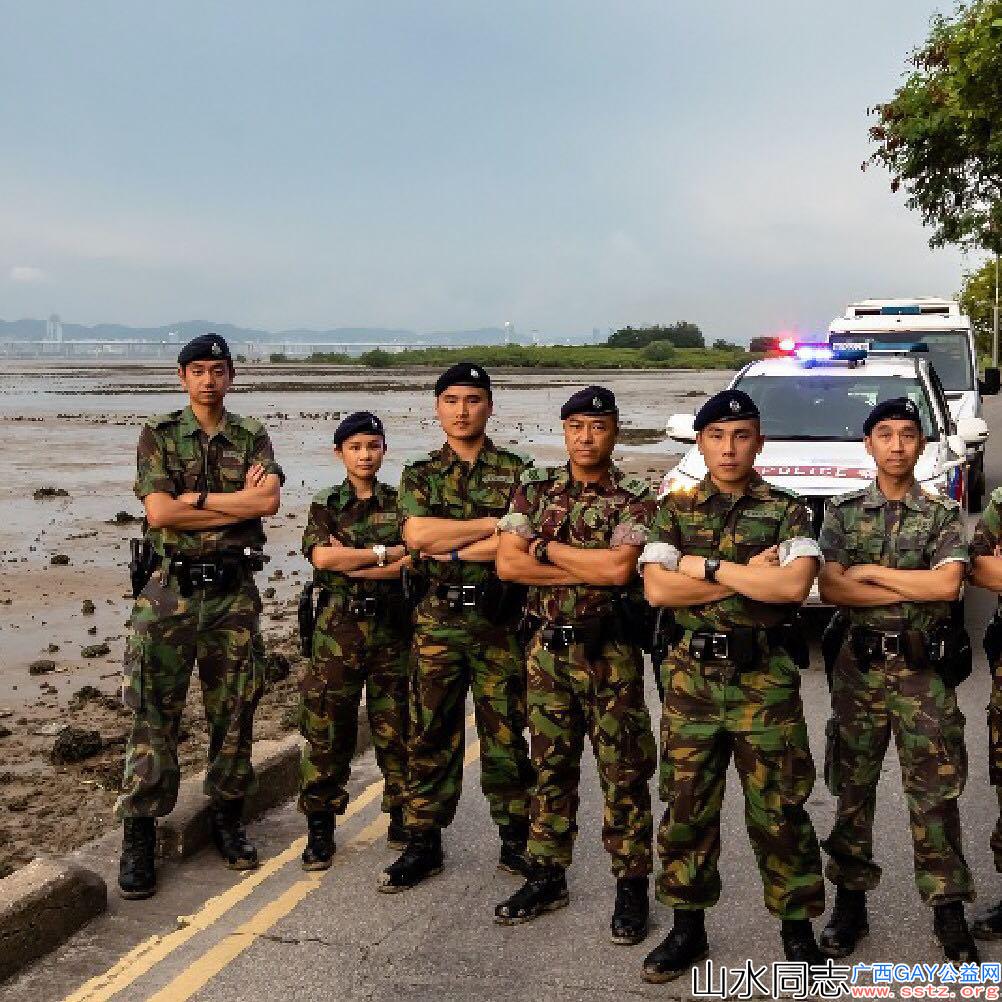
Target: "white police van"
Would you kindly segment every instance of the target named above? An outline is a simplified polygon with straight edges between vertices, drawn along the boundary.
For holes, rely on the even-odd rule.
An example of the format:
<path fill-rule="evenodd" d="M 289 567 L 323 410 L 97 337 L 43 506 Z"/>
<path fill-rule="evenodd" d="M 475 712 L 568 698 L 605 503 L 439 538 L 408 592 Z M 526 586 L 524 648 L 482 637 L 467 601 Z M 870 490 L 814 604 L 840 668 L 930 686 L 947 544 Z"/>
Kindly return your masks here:
<path fill-rule="evenodd" d="M 819 530 L 827 498 L 868 486 L 877 472 L 863 444 L 862 426 L 871 409 L 881 400 L 904 396 L 916 402 L 928 442 L 916 468 L 916 477 L 927 491 L 948 496 L 963 504 L 967 500 L 968 450 L 984 442 L 988 435 L 987 423 L 979 417 L 953 419 L 939 376 L 923 352 L 910 351 L 911 345 L 889 351 L 836 348 L 818 344 L 798 345 L 789 356 L 753 361 L 738 373 L 729 386 L 746 391 L 759 407 L 765 444 L 755 466 L 766 480 L 798 493 L 811 509 L 815 533 Z M 706 466 L 695 445 L 663 479 L 659 496 L 696 485 L 706 474 Z M 694 442 L 693 414 L 675 414 L 669 419 L 668 436 L 681 442 Z M 816 589 L 811 601 L 818 602 Z"/>
<path fill-rule="evenodd" d="M 963 314 L 957 301 L 929 298 L 916 298 L 908 300 L 866 300 L 848 305 L 843 316 L 833 319 L 829 327 L 829 343 L 833 345 L 851 345 L 891 347 L 897 345 L 922 344 L 926 346 L 928 359 L 942 382 L 951 414 L 955 420 L 982 416 L 982 396 L 998 394 L 1000 386 L 999 369 L 986 368 L 983 379 L 977 379 L 977 357 L 974 334 L 970 318 Z M 980 444 L 971 449 L 968 456 L 969 474 L 967 501 L 970 511 L 980 511 L 985 489 L 984 446 Z"/>

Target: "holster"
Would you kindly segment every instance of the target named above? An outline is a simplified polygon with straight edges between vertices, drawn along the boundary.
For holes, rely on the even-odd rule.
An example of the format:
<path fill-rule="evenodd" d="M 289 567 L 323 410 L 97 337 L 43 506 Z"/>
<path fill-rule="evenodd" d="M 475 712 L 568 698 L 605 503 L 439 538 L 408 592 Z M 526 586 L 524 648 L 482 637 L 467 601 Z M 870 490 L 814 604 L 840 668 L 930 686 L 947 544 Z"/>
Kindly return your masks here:
<path fill-rule="evenodd" d="M 832 690 L 834 666 L 848 635 L 850 623 L 848 616 L 837 610 L 831 617 L 822 634 L 820 644 L 829 691 Z"/>
<path fill-rule="evenodd" d="M 159 559 L 147 537 L 130 538 L 130 552 L 131 556 L 129 568 L 133 599 L 137 599 L 148 583 L 158 563 Z"/>
<path fill-rule="evenodd" d="M 430 583 L 428 577 L 411 566 L 403 568 L 401 572 L 401 586 L 404 604 L 408 611 L 412 613 L 428 593 Z"/>
<path fill-rule="evenodd" d="M 1002 656 L 1002 611 L 996 610 L 986 629 L 983 640 L 983 647 L 990 666 L 994 672 Z"/>
<path fill-rule="evenodd" d="M 619 590 L 616 596 L 617 614 L 622 637 L 627 642 L 635 645 L 645 652 L 653 654 L 656 616 L 655 610 L 642 598 L 637 595 Z"/>
<path fill-rule="evenodd" d="M 304 584 L 298 602 L 298 617 L 300 640 L 300 650 L 304 657 L 310 657 L 312 652 L 312 643 L 316 620 L 316 613 L 314 603 L 315 582 L 311 581 Z"/>
<path fill-rule="evenodd" d="M 495 625 L 511 625 L 521 621 L 528 592 L 527 586 L 492 578 L 483 585 L 480 595 L 480 610 L 485 619 Z"/>
<path fill-rule="evenodd" d="M 953 622 L 942 627 L 925 640 L 924 645 L 930 665 L 941 677 L 946 687 L 955 688 L 971 675 L 973 668 L 973 655 L 970 637 L 962 622 L 957 622 L 955 617 Z"/>

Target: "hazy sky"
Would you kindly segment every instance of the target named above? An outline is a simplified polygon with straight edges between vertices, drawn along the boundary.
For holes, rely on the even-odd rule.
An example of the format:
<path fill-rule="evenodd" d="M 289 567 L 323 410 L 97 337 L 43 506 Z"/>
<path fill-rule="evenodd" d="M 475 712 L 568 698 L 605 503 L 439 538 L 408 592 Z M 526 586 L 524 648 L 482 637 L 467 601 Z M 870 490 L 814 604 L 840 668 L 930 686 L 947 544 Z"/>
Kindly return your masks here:
<path fill-rule="evenodd" d="M 788 326 L 819 327 L 854 297 L 954 293 L 966 264 L 957 252 L 930 252 L 923 230 L 880 170 L 859 171 L 868 150 L 866 107 L 888 96 L 938 5 L 920 0 L 760 0 L 620 0 L 399 0 L 147 3 L 0 0 L 0 318 L 60 313 L 65 321 L 157 324 L 196 317 L 274 329 L 358 325 L 440 330 L 514 322 L 519 332 L 570 333 L 631 323 L 695 320 L 712 336 L 743 337 Z"/>

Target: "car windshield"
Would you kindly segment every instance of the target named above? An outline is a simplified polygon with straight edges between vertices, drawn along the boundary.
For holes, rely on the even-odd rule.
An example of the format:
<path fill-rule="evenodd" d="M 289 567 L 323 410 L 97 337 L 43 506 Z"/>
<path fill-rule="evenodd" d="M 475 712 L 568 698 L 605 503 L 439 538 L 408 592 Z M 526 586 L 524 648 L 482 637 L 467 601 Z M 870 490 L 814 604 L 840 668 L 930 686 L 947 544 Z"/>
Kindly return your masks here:
<path fill-rule="evenodd" d="M 962 330 L 953 331 L 929 332 L 901 331 L 863 335 L 842 334 L 831 337 L 832 343 L 865 341 L 882 344 L 902 344 L 923 343 L 929 348 L 925 355 L 936 370 L 945 389 L 950 393 L 974 389 L 971 367 L 968 331 Z"/>
<path fill-rule="evenodd" d="M 914 401 L 919 409 L 926 437 L 934 442 L 939 437 L 925 390 L 916 378 L 867 374 L 864 367 L 845 375 L 827 375 L 815 370 L 797 376 L 751 375 L 741 379 L 737 385 L 751 396 L 760 409 L 763 434 L 768 438 L 788 440 L 861 441 L 864 421 L 874 406 L 882 400 L 905 396 Z"/>

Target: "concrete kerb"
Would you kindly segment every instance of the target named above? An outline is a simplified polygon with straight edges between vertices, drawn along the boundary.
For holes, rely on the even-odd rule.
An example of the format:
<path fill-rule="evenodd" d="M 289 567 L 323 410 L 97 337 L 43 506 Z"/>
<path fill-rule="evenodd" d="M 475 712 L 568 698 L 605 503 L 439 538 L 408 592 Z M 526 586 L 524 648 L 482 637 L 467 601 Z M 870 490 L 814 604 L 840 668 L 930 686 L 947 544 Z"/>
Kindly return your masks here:
<path fill-rule="evenodd" d="M 107 910 L 108 887 L 104 878 L 90 867 L 117 856 L 121 835 L 113 830 L 86 844 L 64 859 L 37 858 L 0 881 L 0 983 L 65 942 L 85 924 Z M 246 800 L 245 817 L 251 820 L 286 801 L 297 792 L 302 739 L 296 734 L 281 739 L 254 743 L 253 760 L 258 782 L 256 792 Z M 204 774 L 182 782 L 176 807 L 170 815 L 158 822 L 157 854 L 161 858 L 188 858 L 210 843 L 209 802 L 202 792 Z M 372 744 L 365 705 L 360 708 L 356 757 Z"/>
<path fill-rule="evenodd" d="M 102 913 L 107 908 L 107 889 L 104 881 L 94 872 L 70 862 L 36 857 L 32 862 L 0 881 L 0 982 L 64 942 L 89 920 Z"/>

